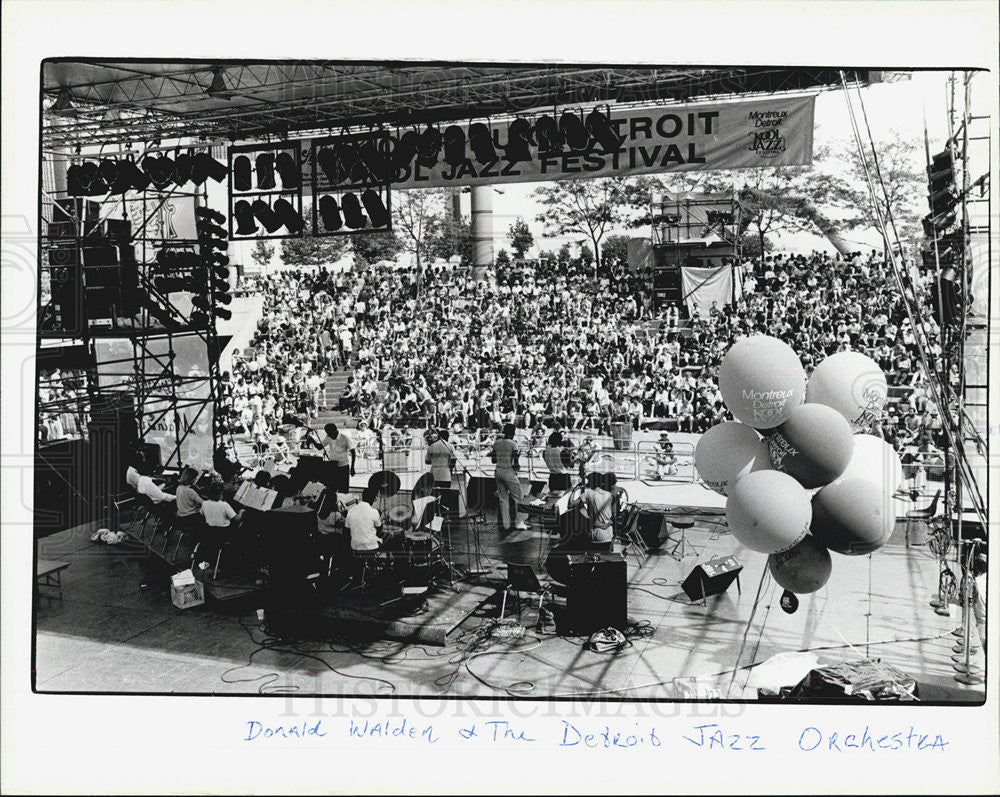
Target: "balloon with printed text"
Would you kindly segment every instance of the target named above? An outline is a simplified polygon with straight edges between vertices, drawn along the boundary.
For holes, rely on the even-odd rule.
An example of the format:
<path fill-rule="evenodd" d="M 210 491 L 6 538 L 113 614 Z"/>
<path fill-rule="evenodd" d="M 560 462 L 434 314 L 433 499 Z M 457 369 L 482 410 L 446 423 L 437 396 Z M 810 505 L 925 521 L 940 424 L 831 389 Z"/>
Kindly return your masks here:
<path fill-rule="evenodd" d="M 841 475 L 847 467 L 854 450 L 853 436 L 850 425 L 837 411 L 825 405 L 805 403 L 794 408 L 789 417 L 766 441 L 772 467 L 792 476 L 805 487 L 811 489 L 826 485 Z"/>
<path fill-rule="evenodd" d="M 802 403 L 805 395 L 806 375 L 798 356 L 788 344 L 768 335 L 754 335 L 738 341 L 727 352 L 720 365 L 718 376 L 720 392 L 727 407 L 736 419 L 756 429 L 772 429 L 784 422 L 795 407 Z"/>
<path fill-rule="evenodd" d="M 771 467 L 767 449 L 757 432 L 747 425 L 737 422 L 723 422 L 710 428 L 699 438 L 694 455 L 694 463 L 699 476 L 710 489 L 723 495 L 728 495 L 731 488 L 739 479 L 750 473 Z"/>
<path fill-rule="evenodd" d="M 838 411 L 856 431 L 866 429 L 879 418 L 887 400 L 888 388 L 885 375 L 876 362 L 862 353 L 853 351 L 836 352 L 820 362 L 809 378 L 806 389 L 806 401 L 826 405 Z"/>
<path fill-rule="evenodd" d="M 781 587 L 797 594 L 807 594 L 817 591 L 827 583 L 832 572 L 832 561 L 828 549 L 812 535 L 807 535 L 796 545 L 786 551 L 768 555 L 768 568 L 772 576 Z"/>

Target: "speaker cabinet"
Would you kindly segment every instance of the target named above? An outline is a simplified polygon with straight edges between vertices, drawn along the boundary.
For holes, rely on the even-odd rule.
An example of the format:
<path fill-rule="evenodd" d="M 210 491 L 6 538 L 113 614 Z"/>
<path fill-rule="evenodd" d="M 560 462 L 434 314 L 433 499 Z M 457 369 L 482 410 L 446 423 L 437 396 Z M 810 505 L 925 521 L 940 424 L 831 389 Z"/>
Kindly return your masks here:
<path fill-rule="evenodd" d="M 713 559 L 707 562 L 696 565 L 682 583 L 682 589 L 693 602 L 724 592 L 732 583 L 738 579 L 739 574 L 743 568 L 735 557 L 730 556 L 722 559 Z"/>
<path fill-rule="evenodd" d="M 566 633 L 588 635 L 598 630 L 611 627 L 623 630 L 627 624 L 627 583 L 626 562 L 622 555 L 617 553 L 588 553 L 584 554 L 569 554 L 568 560 L 567 601 L 564 619 Z"/>

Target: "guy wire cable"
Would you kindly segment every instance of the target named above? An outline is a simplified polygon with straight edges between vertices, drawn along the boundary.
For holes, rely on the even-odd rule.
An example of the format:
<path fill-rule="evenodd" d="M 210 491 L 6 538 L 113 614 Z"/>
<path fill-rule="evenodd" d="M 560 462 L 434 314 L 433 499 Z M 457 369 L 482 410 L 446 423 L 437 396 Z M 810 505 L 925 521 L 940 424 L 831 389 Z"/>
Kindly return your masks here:
<path fill-rule="evenodd" d="M 904 300 L 904 304 L 911 326 L 915 331 L 919 328 L 924 331 L 922 322 L 918 325 L 914 320 L 914 313 L 895 256 L 895 251 L 888 244 L 888 234 L 875 195 L 875 190 L 850 97 L 845 82 L 844 89 L 860 159 L 864 170 L 877 226 L 887 244 L 887 252 L 900 290 Z M 942 400 L 934 373 L 928 363 L 924 346 L 918 346 L 919 355 L 931 390 L 939 411 L 947 422 L 942 424 L 954 451 L 967 487 L 975 480 L 961 466 L 969 467 L 955 442 L 950 407 Z M 985 514 L 977 486 L 972 486 L 969 492 L 974 492 L 973 501 L 975 508 L 981 519 L 985 524 Z M 924 340 L 928 340 L 925 333 Z"/>

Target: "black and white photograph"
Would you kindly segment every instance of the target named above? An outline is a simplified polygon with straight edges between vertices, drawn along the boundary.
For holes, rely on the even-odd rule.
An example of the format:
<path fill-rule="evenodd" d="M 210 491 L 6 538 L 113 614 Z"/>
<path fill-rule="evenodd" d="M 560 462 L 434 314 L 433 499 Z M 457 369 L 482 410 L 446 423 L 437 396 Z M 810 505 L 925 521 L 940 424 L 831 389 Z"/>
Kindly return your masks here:
<path fill-rule="evenodd" d="M 879 59 L 781 63 L 782 51 L 735 61 L 724 49 L 706 49 L 705 63 L 642 51 L 636 58 L 408 56 L 371 42 L 371 57 L 306 57 L 292 46 L 135 44 L 129 55 L 96 55 L 99 45 L 49 51 L 17 77 L 36 97 L 38 140 L 3 158 L 37 159 L 37 215 L 18 220 L 4 212 L 4 283 L 18 282 L 30 296 L 18 368 L 33 403 L 8 413 L 26 450 L 20 500 L 30 507 L 31 590 L 4 597 L 30 623 L 30 669 L 13 676 L 36 700 L 169 701 L 180 711 L 199 696 L 224 709 L 251 705 L 232 740 L 262 751 L 262 744 L 338 737 L 339 755 L 386 737 L 446 744 L 488 735 L 510 765 L 538 732 L 521 729 L 503 711 L 548 704 L 595 711 L 748 709 L 797 718 L 790 744 L 797 751 L 958 752 L 959 741 L 937 726 L 918 727 L 923 710 L 947 707 L 959 723 L 992 700 L 996 666 L 987 636 L 990 571 L 988 476 L 996 419 L 989 417 L 997 74 L 977 60 L 928 65 Z M 555 748 L 660 747 L 663 730 L 629 720 L 560 719 Z M 677 752 L 737 748 L 716 714 L 686 724 Z M 400 703 L 485 716 L 451 741 L 441 722 L 399 712 Z M 309 709 L 325 700 L 367 700 L 369 713 L 315 720 Z M 865 713 L 848 730 L 799 719 L 835 707 Z M 767 749 L 751 726 L 741 731 L 747 749 Z M 759 781 L 715 789 L 778 790 Z"/>

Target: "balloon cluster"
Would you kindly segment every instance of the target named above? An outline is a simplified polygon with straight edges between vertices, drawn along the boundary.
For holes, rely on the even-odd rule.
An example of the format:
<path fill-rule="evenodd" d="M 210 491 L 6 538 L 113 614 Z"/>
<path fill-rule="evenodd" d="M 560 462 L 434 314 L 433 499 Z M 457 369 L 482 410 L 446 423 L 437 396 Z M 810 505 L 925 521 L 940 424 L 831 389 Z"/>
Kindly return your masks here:
<path fill-rule="evenodd" d="M 768 568 L 777 582 L 792 593 L 812 593 L 825 585 L 832 571 L 831 551 L 847 555 L 868 554 L 886 543 L 895 523 L 892 495 L 902 483 L 902 465 L 893 448 L 877 437 L 860 432 L 879 416 L 888 394 L 885 376 L 873 360 L 857 352 L 840 352 L 823 360 L 808 379 L 795 351 L 782 341 L 762 334 L 738 340 L 725 354 L 718 372 L 719 389 L 728 409 L 737 420 L 715 425 L 700 438 L 695 451 L 695 468 L 707 487 L 727 497 L 726 515 L 729 528 L 744 547 L 768 554 Z"/>

